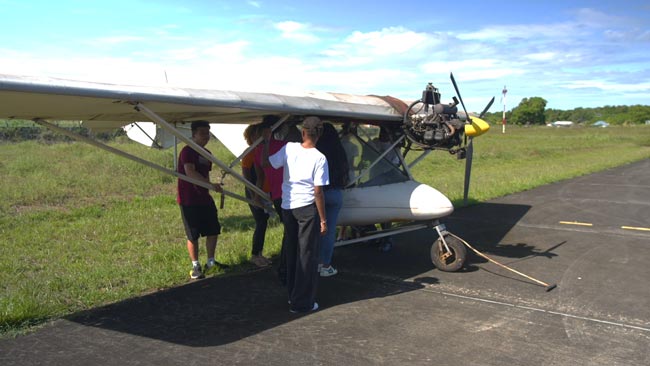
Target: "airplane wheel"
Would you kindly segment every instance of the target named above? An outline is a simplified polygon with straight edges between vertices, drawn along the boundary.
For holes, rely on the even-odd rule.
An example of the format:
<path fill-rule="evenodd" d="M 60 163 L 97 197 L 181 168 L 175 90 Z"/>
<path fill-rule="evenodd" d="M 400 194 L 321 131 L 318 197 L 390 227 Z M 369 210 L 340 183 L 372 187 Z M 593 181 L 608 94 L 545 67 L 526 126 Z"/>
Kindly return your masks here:
<path fill-rule="evenodd" d="M 455 237 L 446 234 L 445 240 L 450 251 L 448 252 L 445 247 L 440 238 L 435 241 L 431 248 L 431 259 L 434 265 L 440 270 L 448 272 L 454 272 L 463 267 L 467 256 L 467 252 L 463 243 Z"/>

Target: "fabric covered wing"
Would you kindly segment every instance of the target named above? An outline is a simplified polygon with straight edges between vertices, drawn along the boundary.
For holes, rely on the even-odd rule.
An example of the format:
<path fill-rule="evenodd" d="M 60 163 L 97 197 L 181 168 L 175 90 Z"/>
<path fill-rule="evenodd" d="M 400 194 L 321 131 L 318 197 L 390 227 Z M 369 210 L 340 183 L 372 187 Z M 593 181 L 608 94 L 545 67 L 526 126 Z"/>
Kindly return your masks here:
<path fill-rule="evenodd" d="M 326 118 L 342 118 L 354 120 L 401 122 L 403 116 L 381 98 L 372 96 L 357 96 L 329 93 L 307 94 L 299 96 L 288 96 L 265 93 L 258 93 L 159 87 L 119 85 L 57 79 L 0 75 L 0 118 L 13 119 L 77 120 L 96 130 L 117 128 L 132 122 L 147 120 L 145 116 L 134 109 L 134 103 L 142 103 L 169 122 L 188 121 L 202 119 L 215 123 L 249 123 L 259 121 L 264 114 L 279 114 L 316 115 Z"/>

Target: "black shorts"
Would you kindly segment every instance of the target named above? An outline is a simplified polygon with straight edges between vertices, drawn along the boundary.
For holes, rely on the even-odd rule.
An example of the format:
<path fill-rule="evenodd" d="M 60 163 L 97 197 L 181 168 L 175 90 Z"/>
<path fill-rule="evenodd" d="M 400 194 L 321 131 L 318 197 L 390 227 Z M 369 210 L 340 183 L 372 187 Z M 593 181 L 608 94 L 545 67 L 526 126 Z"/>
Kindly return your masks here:
<path fill-rule="evenodd" d="M 193 241 L 197 241 L 200 236 L 208 236 L 219 235 L 221 232 L 221 226 L 218 219 L 217 209 L 213 201 L 212 204 L 204 206 L 186 206 L 180 205 L 181 214 L 188 240 Z"/>

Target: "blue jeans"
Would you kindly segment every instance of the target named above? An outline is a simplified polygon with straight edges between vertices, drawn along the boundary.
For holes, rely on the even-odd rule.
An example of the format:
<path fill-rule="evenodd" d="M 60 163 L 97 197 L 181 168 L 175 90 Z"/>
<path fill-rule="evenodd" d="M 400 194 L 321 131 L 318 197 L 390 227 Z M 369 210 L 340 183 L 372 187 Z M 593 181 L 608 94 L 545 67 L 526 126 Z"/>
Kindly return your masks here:
<path fill-rule="evenodd" d="M 325 204 L 327 227 L 327 231 L 325 235 L 321 237 L 320 254 L 320 263 L 325 266 L 329 266 L 333 255 L 334 245 L 336 234 L 336 224 L 343 201 L 343 193 L 341 189 L 329 189 L 324 191 Z"/>

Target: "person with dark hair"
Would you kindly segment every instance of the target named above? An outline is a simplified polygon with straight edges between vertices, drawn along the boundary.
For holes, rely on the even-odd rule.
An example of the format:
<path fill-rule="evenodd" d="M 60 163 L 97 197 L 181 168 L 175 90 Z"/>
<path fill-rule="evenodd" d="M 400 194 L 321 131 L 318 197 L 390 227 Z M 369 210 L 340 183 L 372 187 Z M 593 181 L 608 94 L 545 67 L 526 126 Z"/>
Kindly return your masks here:
<path fill-rule="evenodd" d="M 208 189 L 178 178 L 177 195 L 177 201 L 179 205 L 187 237 L 187 249 L 193 266 L 189 276 L 193 279 L 203 278 L 204 274 L 199 261 L 199 237 L 206 236 L 207 261 L 205 269 L 209 269 L 217 265 L 224 267 L 214 259 L 218 236 L 221 231 L 216 205 Z M 198 152 L 188 145 L 181 150 L 178 160 L 178 173 L 186 175 L 191 178 L 211 184 L 217 192 L 221 192 L 223 187 L 218 183 L 211 183 L 209 177 L 212 165 L 211 161 L 202 156 Z M 211 155 L 210 151 L 205 148 L 210 138 L 210 124 L 206 121 L 196 121 L 191 123 L 192 140 Z"/>
<path fill-rule="evenodd" d="M 323 123 L 323 134 L 318 140 L 316 147 L 326 158 L 328 163 L 330 184 L 323 187 L 325 203 L 326 219 L 331 229 L 321 238 L 320 263 L 320 268 L 319 272 L 321 277 L 333 276 L 339 272 L 330 264 L 333 254 L 336 230 L 335 229 L 338 218 L 338 215 L 343 203 L 343 190 L 349 180 L 349 168 L 347 156 L 336 129 L 329 123 Z"/>
<path fill-rule="evenodd" d="M 268 224 L 269 214 L 261 207 L 249 204 L 249 207 L 255 221 L 255 227 L 252 239 L 252 243 L 251 262 L 259 267 L 265 267 L 271 264 L 270 260 L 263 256 L 263 250 L 265 239 L 265 235 Z M 241 160 L 242 176 L 252 183 L 257 185 L 259 184 L 264 192 L 269 192 L 269 185 L 263 174 L 259 177 L 254 166 L 255 154 L 252 150 Z M 244 132 L 244 137 L 249 145 L 252 145 L 255 140 L 260 137 L 261 125 L 249 125 Z M 256 193 L 245 187 L 245 194 L 246 198 L 253 199 L 257 197 Z M 254 201 L 260 202 L 259 199 Z"/>
<path fill-rule="evenodd" d="M 282 214 L 282 210 L 281 206 L 282 198 L 282 190 L 283 168 L 275 169 L 267 162 L 263 158 L 263 151 L 264 147 L 263 144 L 255 148 L 254 165 L 257 176 L 262 178 L 256 183 L 259 188 L 264 190 L 264 184 L 268 184 L 267 188 L 276 211 L 281 220 Z M 279 117 L 275 115 L 265 115 L 262 122 L 259 126 L 260 131 L 260 135 L 271 131 L 272 126 L 279 121 Z M 272 136 L 269 139 L 269 154 L 272 155 L 281 149 L 288 141 Z"/>
<path fill-rule="evenodd" d="M 316 144 L 322 133 L 323 125 L 319 117 L 308 117 L 303 120 L 302 143 L 289 142 L 273 155 L 268 156 L 271 131 L 265 129 L 264 136 L 265 141 L 263 158 L 275 168 L 283 167 L 282 200 L 284 231 L 283 245 L 285 246 L 286 272 L 286 283 L 290 305 L 290 311 L 295 313 L 314 311 L 319 308 L 315 300 L 319 275 L 318 271 L 319 249 L 320 245 L 319 234 L 323 235 L 328 231 L 322 187 L 329 184 L 328 163 L 324 155 L 316 149 Z"/>
<path fill-rule="evenodd" d="M 275 169 L 268 163 L 268 159 L 264 160 L 263 157 L 264 143 L 256 148 L 254 164 L 255 171 L 258 178 L 257 185 L 259 188 L 264 190 L 262 183 L 268 183 L 268 189 L 275 211 L 282 222 L 282 192 L 283 168 Z M 266 133 L 271 135 L 268 141 L 269 149 L 269 154 L 272 155 L 279 151 L 288 141 L 272 134 L 270 129 L 279 121 L 279 117 L 275 115 L 265 115 L 260 126 L 260 134 Z M 279 257 L 277 270 L 279 279 L 282 284 L 286 286 L 286 270 L 285 245 L 283 239 Z M 259 202 L 262 199 L 256 195 L 255 200 Z"/>

